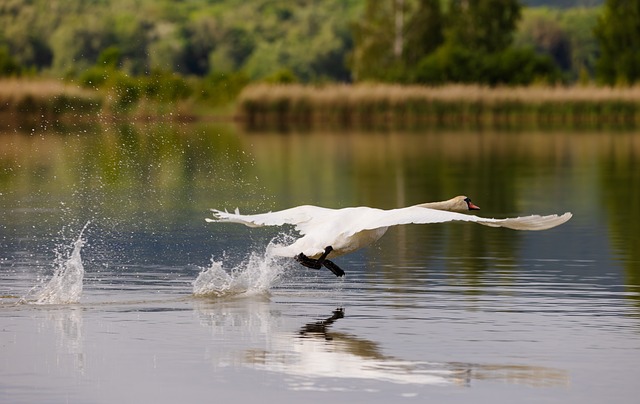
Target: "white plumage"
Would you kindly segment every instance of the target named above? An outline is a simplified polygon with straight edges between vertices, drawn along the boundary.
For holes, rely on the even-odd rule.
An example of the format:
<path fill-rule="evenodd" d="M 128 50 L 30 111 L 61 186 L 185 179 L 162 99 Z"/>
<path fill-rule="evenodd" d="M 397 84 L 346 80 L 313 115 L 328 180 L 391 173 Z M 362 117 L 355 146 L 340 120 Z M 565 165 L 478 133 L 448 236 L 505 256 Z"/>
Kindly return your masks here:
<path fill-rule="evenodd" d="M 552 228 L 566 222 L 572 217 L 571 213 L 543 216 L 537 215 L 500 219 L 486 218 L 457 212 L 480 209 L 464 196 L 458 196 L 447 201 L 430 203 L 395 209 L 386 210 L 367 207 L 351 207 L 339 209 L 332 209 L 309 205 L 305 205 L 279 211 L 252 215 L 242 215 L 237 210 L 233 213 L 212 209 L 213 219 L 207 218 L 207 222 L 225 222 L 240 223 L 250 227 L 292 225 L 302 236 L 289 245 L 277 247 L 272 251 L 275 255 L 287 257 L 297 257 L 302 254 L 310 259 L 328 255 L 326 248 L 331 246 L 330 253 L 334 256 L 346 254 L 368 245 L 378 240 L 390 226 L 409 224 L 421 224 L 440 223 L 452 221 L 471 222 L 493 227 L 504 227 L 516 230 L 543 230 Z"/>

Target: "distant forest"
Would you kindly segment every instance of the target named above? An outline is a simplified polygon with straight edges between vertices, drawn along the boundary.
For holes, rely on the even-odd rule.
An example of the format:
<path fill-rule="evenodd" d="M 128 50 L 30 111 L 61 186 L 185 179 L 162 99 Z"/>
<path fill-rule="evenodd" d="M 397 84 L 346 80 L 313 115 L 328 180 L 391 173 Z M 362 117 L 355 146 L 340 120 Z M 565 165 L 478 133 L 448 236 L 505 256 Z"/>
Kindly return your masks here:
<path fill-rule="evenodd" d="M 592 7 L 602 5 L 604 2 L 604 0 L 524 0 L 523 3 L 524 5 L 532 7 L 542 7 L 540 6 L 549 7 L 563 8 L 580 7 Z"/>
<path fill-rule="evenodd" d="M 42 75 L 52 77 L 80 78 L 92 85 L 99 85 L 105 69 L 134 77 L 166 74 L 197 78 L 216 77 L 237 78 L 241 81 L 312 82 L 347 82 L 365 80 L 407 83 L 477 82 L 491 84 L 528 84 L 534 81 L 571 82 L 594 79 L 599 49 L 594 31 L 603 7 L 584 7 L 604 3 L 596 0 L 526 0 L 525 5 L 546 7 L 527 7 L 517 0 L 451 0 L 433 1 L 411 0 L 196 0 L 184 1 L 162 0 L 68 0 L 62 3 L 43 0 L 0 0 L 0 75 Z"/>

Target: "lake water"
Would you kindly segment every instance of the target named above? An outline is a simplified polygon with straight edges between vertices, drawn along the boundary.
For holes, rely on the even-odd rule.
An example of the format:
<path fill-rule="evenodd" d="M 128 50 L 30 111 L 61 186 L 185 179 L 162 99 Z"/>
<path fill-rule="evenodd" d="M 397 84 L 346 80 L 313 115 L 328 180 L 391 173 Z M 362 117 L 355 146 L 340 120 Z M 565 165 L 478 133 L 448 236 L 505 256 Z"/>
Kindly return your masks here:
<path fill-rule="evenodd" d="M 401 133 L 328 132 L 324 133 L 247 133 L 231 126 L 209 124 L 103 123 L 61 128 L 50 125 L 0 132 L 0 402 L 4 403 L 275 402 L 326 402 L 569 403 L 636 402 L 640 389 L 640 132 L 436 131 Z M 255 213 L 305 204 L 338 207 L 362 205 L 389 208 L 448 198 L 468 194 L 481 209 L 479 215 L 495 217 L 573 212 L 573 219 L 560 227 L 543 232 L 521 232 L 460 223 L 404 226 L 392 229 L 374 246 L 334 260 L 348 273 L 344 279 L 264 254 L 269 242 L 294 236 L 292 228 L 250 229 L 240 225 L 204 222 L 211 207 Z"/>

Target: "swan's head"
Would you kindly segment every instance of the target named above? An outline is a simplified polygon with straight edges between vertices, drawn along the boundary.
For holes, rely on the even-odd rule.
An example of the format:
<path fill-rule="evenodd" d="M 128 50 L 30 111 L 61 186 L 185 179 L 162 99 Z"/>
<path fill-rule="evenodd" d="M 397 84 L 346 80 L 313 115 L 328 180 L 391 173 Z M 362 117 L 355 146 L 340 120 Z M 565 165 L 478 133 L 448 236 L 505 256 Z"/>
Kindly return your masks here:
<path fill-rule="evenodd" d="M 480 210 L 480 207 L 472 203 L 470 198 L 466 196 L 462 195 L 451 199 L 451 200 L 447 201 L 451 207 L 447 210 L 461 212 L 466 212 L 472 210 Z"/>
<path fill-rule="evenodd" d="M 433 209 L 456 212 L 467 212 L 471 210 L 479 210 L 480 208 L 476 205 L 471 202 L 470 198 L 463 196 L 457 196 L 448 200 L 439 202 L 433 202 L 416 205 L 417 206 Z"/>

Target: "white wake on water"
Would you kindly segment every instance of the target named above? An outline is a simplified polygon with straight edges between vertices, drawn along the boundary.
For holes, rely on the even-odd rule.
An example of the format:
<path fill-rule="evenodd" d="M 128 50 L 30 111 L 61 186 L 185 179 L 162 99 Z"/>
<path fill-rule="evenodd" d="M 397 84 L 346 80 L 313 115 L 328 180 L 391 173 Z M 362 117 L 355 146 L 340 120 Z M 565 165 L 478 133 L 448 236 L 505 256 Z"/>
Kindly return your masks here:
<path fill-rule="evenodd" d="M 212 259 L 209 267 L 203 269 L 193 283 L 193 295 L 200 297 L 210 296 L 219 297 L 238 295 L 243 294 L 248 295 L 268 293 L 271 288 L 279 281 L 284 270 L 281 260 L 282 258 L 271 255 L 268 248 L 264 255 L 254 252 L 250 254 L 248 258 L 239 264 L 226 270 L 223 262 Z"/>
<path fill-rule="evenodd" d="M 78 303 L 82 294 L 83 287 L 84 269 L 80 253 L 85 241 L 82 236 L 89 223 L 87 222 L 81 231 L 77 239 L 73 244 L 73 250 L 68 258 L 62 257 L 62 253 L 58 251 L 58 256 L 56 259 L 56 267 L 52 277 L 36 295 L 36 304 L 59 304 Z"/>

